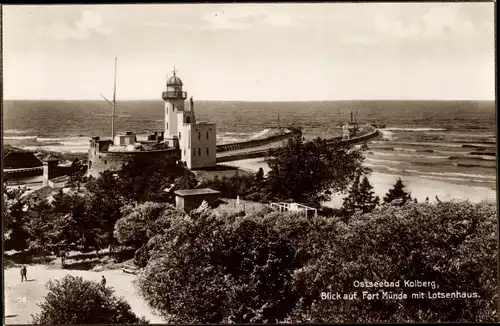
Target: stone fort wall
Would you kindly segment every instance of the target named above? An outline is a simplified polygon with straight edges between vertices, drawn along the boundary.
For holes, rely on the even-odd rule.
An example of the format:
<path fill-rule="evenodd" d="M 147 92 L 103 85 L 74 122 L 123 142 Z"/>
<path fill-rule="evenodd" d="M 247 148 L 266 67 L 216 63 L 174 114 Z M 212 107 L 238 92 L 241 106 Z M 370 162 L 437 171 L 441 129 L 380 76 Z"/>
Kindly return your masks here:
<path fill-rule="evenodd" d="M 116 171 L 121 170 L 123 165 L 137 159 L 137 160 L 145 162 L 152 162 L 160 160 L 169 160 L 176 161 L 180 159 L 180 150 L 174 148 L 146 151 L 140 151 L 120 152 L 98 151 L 94 154 L 92 150 L 89 156 L 89 176 L 98 177 L 100 173 L 109 170 Z"/>

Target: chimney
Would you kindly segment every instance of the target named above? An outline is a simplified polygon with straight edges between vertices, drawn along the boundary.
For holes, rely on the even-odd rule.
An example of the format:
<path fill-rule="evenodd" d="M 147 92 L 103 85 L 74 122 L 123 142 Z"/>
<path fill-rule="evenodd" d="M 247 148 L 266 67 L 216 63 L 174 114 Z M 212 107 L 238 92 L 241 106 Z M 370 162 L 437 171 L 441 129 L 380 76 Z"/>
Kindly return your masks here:
<path fill-rule="evenodd" d="M 43 162 L 43 178 L 42 185 L 45 186 L 49 186 L 48 181 L 53 178 L 55 174 L 55 170 L 57 169 L 58 161 L 57 159 L 53 157 L 49 154 L 42 162 Z"/>
<path fill-rule="evenodd" d="M 190 105 L 191 119 L 191 123 L 195 124 L 196 122 L 195 114 L 194 109 L 194 103 L 192 95 L 190 98 Z"/>

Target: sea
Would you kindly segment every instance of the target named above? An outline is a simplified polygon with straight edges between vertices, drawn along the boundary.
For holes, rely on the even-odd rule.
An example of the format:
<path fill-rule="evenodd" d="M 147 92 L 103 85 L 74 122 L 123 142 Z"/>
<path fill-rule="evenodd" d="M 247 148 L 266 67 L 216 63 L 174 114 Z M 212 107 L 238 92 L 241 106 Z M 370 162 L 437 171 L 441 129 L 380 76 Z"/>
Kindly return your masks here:
<path fill-rule="evenodd" d="M 341 101 L 295 102 L 237 102 L 195 101 L 195 109 L 198 121 L 217 122 L 217 143 L 231 143 L 257 137 L 272 127 L 292 125 L 302 126 L 305 139 L 334 137 L 341 135 L 341 125 L 350 119 L 350 115 L 360 123 L 377 123 L 385 126 L 381 131 L 381 137 L 369 142 L 364 164 L 375 172 L 443 181 L 451 184 L 468 185 L 496 190 L 496 118 L 494 101 Z M 85 153 L 88 149 L 90 136 L 110 137 L 111 129 L 111 109 L 107 102 L 101 101 L 41 101 L 13 100 L 3 102 L 3 143 L 35 151 L 41 149 L 69 153 Z M 115 123 L 115 131 L 132 131 L 138 134 L 138 139 L 145 138 L 154 131 L 161 131 L 164 127 L 164 110 L 162 100 L 118 102 Z"/>

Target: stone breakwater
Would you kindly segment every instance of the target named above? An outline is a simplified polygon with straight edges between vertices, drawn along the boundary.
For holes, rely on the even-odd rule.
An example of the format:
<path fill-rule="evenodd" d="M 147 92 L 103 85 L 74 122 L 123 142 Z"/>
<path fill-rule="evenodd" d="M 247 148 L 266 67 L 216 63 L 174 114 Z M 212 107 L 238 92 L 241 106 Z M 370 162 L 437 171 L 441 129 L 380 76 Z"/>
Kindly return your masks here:
<path fill-rule="evenodd" d="M 253 148 L 262 146 L 281 141 L 291 138 L 297 135 L 301 135 L 302 133 L 300 128 L 283 128 L 283 133 L 278 135 L 271 136 L 266 138 L 249 140 L 241 142 L 226 144 L 217 145 L 217 153 L 239 150 L 249 148 Z"/>
<path fill-rule="evenodd" d="M 226 153 L 221 153 L 218 151 L 217 159 L 217 163 L 221 163 L 234 161 L 254 158 L 265 157 L 267 154 L 269 149 L 273 147 L 273 142 L 274 144 L 279 141 L 275 139 L 274 141 L 262 144 L 246 147 L 242 147 L 242 149 L 247 148 L 257 147 L 267 145 L 266 148 L 257 149 L 252 151 L 240 151 L 233 153 L 229 151 L 235 151 L 239 149 L 239 148 L 225 150 Z M 376 137 L 380 134 L 379 130 L 371 126 L 365 126 L 363 129 L 363 134 L 359 136 L 346 140 L 342 140 L 340 137 L 331 138 L 327 140 L 329 144 L 331 144 L 339 142 L 343 142 L 349 144 L 354 144 L 367 141 Z M 265 142 L 270 139 L 264 139 Z M 290 138 L 291 136 L 286 137 Z M 284 138 L 280 140 L 284 140 Z"/>

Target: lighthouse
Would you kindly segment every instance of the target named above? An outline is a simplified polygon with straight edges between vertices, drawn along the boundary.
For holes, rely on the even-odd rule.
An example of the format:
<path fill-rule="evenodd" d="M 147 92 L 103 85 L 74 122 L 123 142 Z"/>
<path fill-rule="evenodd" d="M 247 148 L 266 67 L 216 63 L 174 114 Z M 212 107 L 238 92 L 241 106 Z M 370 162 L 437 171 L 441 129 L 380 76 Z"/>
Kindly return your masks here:
<path fill-rule="evenodd" d="M 181 162 L 191 169 L 210 167 L 216 165 L 216 123 L 197 122 L 194 109 L 194 102 L 192 97 L 190 97 L 188 110 L 185 109 L 185 102 L 187 98 L 187 92 L 183 91 L 183 83 L 177 74 L 174 66 L 173 76 L 167 79 L 165 91 L 162 93 L 162 97 L 165 102 L 165 142 L 171 147 L 178 148 L 181 152 Z"/>
<path fill-rule="evenodd" d="M 166 90 L 162 93 L 162 97 L 165 102 L 165 139 L 169 146 L 174 147 L 178 147 L 178 141 L 181 136 L 181 132 L 178 127 L 178 113 L 184 112 L 184 105 L 187 97 L 187 93 L 183 91 L 183 84 L 180 78 L 176 74 L 177 72 L 174 66 L 173 76 L 167 79 L 166 86 Z"/>

